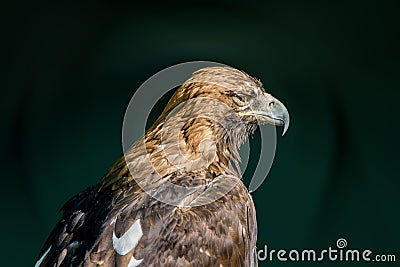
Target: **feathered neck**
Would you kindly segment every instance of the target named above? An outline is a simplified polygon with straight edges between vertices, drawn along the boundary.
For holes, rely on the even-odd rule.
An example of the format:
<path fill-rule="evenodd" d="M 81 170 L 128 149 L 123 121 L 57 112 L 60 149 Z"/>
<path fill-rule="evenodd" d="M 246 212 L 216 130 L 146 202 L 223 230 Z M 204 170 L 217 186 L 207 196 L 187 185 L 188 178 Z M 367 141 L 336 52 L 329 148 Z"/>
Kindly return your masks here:
<path fill-rule="evenodd" d="M 187 119 L 183 116 L 176 115 L 161 121 L 147 132 L 145 136 L 146 147 L 152 163 L 163 176 L 168 175 L 177 171 L 189 173 L 192 172 L 206 172 L 216 176 L 223 174 L 235 175 L 240 178 L 240 159 L 239 150 L 241 145 L 246 139 L 251 131 L 255 128 L 254 124 L 248 123 L 243 121 L 235 114 L 219 114 L 211 120 L 209 116 L 203 115 L 206 111 L 200 116 L 196 115 L 189 119 Z"/>

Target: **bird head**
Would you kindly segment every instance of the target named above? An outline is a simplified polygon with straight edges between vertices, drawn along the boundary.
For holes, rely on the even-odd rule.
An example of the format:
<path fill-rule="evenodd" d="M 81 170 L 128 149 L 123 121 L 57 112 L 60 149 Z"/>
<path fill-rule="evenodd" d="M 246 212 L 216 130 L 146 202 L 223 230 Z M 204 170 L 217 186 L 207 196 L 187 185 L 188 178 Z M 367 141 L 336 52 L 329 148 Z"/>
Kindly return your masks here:
<path fill-rule="evenodd" d="M 181 103 L 190 99 L 203 97 L 217 100 L 226 105 L 241 119 L 236 121 L 238 124 L 251 125 L 245 129 L 254 130 L 254 125 L 265 124 L 270 124 L 278 126 L 284 126 L 283 133 L 284 135 L 289 126 L 289 114 L 285 106 L 277 99 L 265 91 L 260 81 L 254 78 L 242 71 L 229 67 L 207 67 L 196 71 L 178 90 L 172 98 L 168 106 L 171 110 L 175 103 Z M 211 102 L 210 105 L 204 108 L 210 110 L 220 110 L 215 108 Z M 232 127 L 237 128 L 242 128 L 233 122 Z"/>

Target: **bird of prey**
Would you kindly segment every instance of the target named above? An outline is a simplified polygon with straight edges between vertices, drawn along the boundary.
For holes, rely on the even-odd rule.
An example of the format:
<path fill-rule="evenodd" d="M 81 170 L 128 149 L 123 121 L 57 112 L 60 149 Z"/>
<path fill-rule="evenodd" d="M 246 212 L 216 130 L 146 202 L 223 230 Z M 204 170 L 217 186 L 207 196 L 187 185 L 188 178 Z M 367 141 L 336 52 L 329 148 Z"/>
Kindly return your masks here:
<path fill-rule="evenodd" d="M 289 125 L 288 111 L 282 103 L 265 91 L 260 81 L 239 70 L 229 67 L 206 67 L 198 70 L 177 89 L 160 116 L 144 135 L 130 147 L 102 178 L 99 183 L 77 194 L 64 204 L 62 217 L 53 230 L 42 248 L 35 266 L 120 266 L 124 267 L 145 266 L 257 266 L 256 244 L 257 232 L 256 212 L 252 198 L 241 179 L 239 147 L 259 124 L 271 124 L 284 127 L 284 133 Z"/>

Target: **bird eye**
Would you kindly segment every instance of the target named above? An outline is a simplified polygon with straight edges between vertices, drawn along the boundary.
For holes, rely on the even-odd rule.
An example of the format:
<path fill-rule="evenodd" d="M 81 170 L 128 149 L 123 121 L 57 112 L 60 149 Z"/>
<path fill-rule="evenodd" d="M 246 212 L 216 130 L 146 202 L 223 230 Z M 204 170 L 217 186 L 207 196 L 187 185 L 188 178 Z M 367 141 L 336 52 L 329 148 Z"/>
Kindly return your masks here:
<path fill-rule="evenodd" d="M 235 103 L 240 105 L 245 103 L 245 102 L 244 98 L 236 94 L 232 96 L 232 98 Z"/>

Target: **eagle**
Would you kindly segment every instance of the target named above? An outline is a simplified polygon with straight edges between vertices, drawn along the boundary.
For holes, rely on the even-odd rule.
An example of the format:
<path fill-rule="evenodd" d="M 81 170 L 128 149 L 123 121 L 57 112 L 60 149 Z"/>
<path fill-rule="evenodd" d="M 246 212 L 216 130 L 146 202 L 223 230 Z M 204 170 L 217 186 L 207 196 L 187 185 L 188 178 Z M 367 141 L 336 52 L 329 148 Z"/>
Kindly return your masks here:
<path fill-rule="evenodd" d="M 66 202 L 62 208 L 63 214 L 42 248 L 35 266 L 121 266 L 125 267 L 144 266 L 257 266 L 256 242 L 257 238 L 256 210 L 251 195 L 241 179 L 239 148 L 248 136 L 261 124 L 284 126 L 283 134 L 289 126 L 289 113 L 280 101 L 265 91 L 260 81 L 240 70 L 230 67 L 206 67 L 195 71 L 176 91 L 155 123 L 124 154 L 108 171 L 97 184 L 79 193 Z"/>

